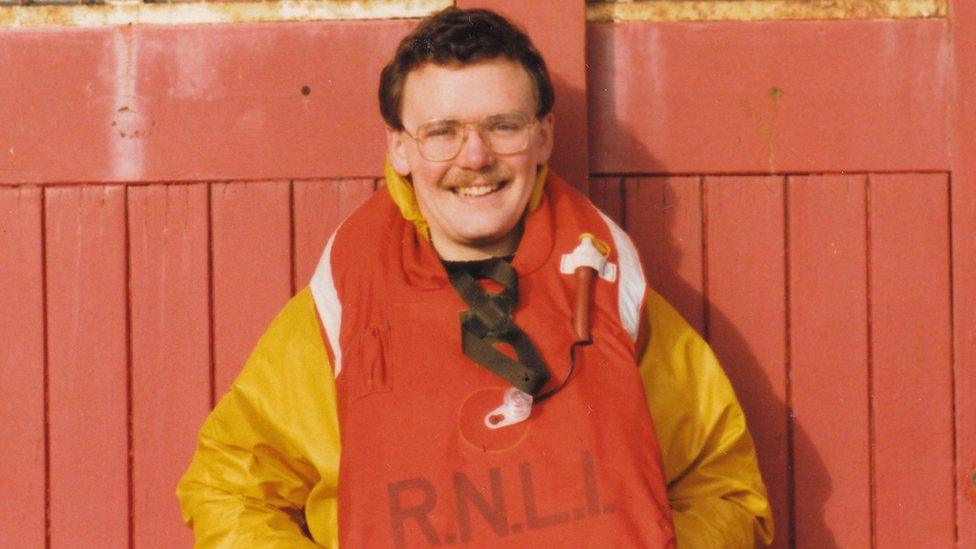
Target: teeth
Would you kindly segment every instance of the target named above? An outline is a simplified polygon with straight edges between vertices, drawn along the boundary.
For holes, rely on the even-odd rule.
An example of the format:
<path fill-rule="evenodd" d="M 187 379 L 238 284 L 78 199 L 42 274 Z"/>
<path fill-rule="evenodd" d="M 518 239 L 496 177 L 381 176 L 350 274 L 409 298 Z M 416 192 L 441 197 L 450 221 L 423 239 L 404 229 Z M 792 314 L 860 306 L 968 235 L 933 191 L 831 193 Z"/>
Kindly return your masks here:
<path fill-rule="evenodd" d="M 465 197 L 479 197 L 490 193 L 498 189 L 501 185 L 497 184 L 495 185 L 485 185 L 462 187 L 455 188 L 454 192 L 459 195 Z"/>

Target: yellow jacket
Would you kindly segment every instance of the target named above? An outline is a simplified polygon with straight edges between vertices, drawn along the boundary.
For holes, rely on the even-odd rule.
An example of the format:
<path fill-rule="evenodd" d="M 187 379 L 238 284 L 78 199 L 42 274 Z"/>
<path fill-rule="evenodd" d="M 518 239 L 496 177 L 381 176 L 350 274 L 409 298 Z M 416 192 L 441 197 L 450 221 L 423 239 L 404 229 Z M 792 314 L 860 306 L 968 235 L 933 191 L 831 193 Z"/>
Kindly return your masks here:
<path fill-rule="evenodd" d="M 194 529 L 198 547 L 295 547 L 338 546 L 337 485 L 341 445 L 336 410 L 336 389 L 310 290 L 304 289 L 291 300 L 262 337 L 238 378 L 204 423 L 194 459 L 177 490 L 185 520 Z M 640 356 L 639 369 L 662 452 L 669 497 L 679 545 L 691 547 L 754 547 L 757 542 L 770 543 L 773 533 L 771 512 L 743 413 L 726 376 L 705 341 L 657 294 L 649 290 L 645 309 L 651 336 Z M 403 183 L 388 176 L 391 193 L 401 206 L 412 194 L 403 195 Z"/>
<path fill-rule="evenodd" d="M 335 388 L 310 291 L 306 288 L 293 298 L 262 337 L 239 377 L 205 422 L 193 462 L 177 489 L 185 519 L 194 530 L 199 547 L 316 547 L 302 533 L 305 507 L 317 510 L 306 515 L 324 522 L 307 525 L 320 544 L 337 546 L 336 499 L 340 445 L 335 409 Z M 771 512 L 744 417 L 728 381 L 707 345 L 661 297 L 651 292 L 647 306 L 652 335 L 639 366 L 661 447 L 679 545 L 690 547 L 754 547 L 757 539 L 769 544 L 773 531 Z"/>

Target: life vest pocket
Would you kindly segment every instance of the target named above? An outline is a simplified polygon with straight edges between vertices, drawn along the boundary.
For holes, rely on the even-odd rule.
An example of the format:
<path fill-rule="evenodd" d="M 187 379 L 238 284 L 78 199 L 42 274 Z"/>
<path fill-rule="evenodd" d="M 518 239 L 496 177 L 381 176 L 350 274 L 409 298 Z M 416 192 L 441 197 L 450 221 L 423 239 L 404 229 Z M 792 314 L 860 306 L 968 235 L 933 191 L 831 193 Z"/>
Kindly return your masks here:
<path fill-rule="evenodd" d="M 351 356 L 357 357 L 357 364 L 350 373 L 352 378 L 355 397 L 360 398 L 379 393 L 387 393 L 392 391 L 392 375 L 389 367 L 390 351 L 390 323 L 384 322 L 368 327 L 360 333 L 354 346 L 354 350 Z"/>

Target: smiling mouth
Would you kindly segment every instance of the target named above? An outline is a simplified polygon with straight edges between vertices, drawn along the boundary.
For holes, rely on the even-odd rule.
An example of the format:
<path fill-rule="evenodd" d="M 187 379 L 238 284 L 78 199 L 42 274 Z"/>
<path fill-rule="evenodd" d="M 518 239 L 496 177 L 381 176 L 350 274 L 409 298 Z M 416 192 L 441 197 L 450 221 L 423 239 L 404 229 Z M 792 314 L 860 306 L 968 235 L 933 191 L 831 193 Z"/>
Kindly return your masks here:
<path fill-rule="evenodd" d="M 457 195 L 468 198 L 472 198 L 484 196 L 492 193 L 503 187 L 508 181 L 502 181 L 489 185 L 475 185 L 471 186 L 455 187 L 451 189 Z"/>

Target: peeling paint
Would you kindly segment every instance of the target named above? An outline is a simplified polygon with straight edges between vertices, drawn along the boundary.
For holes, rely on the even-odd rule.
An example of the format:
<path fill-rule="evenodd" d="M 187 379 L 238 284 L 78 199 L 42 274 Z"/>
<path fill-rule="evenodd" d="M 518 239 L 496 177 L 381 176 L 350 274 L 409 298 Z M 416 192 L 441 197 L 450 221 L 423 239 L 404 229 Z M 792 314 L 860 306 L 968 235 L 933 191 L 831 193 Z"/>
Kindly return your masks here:
<path fill-rule="evenodd" d="M 758 107 L 751 99 L 742 99 L 738 106 L 748 118 L 755 120 L 755 128 L 765 145 L 766 151 L 766 166 L 769 174 L 777 174 L 777 129 L 781 103 L 786 93 L 780 86 L 771 86 L 766 93 L 769 101 L 760 101 Z M 737 142 L 742 143 L 741 135 Z"/>
<path fill-rule="evenodd" d="M 763 121 L 763 133 L 767 144 L 768 152 L 767 162 L 769 173 L 777 173 L 776 167 L 777 153 L 776 147 L 777 143 L 776 132 L 780 101 L 784 95 L 783 89 L 777 86 L 773 86 L 767 92 L 771 102 L 771 108 L 769 117 Z"/>
<path fill-rule="evenodd" d="M 143 3 L 124 1 L 101 5 L 64 5 L 0 6 L 0 27 L 91 27 L 137 25 L 164 25 L 339 20 L 399 19 L 423 17 L 455 3 L 451 0 L 283 0 L 272 2 L 199 2 Z"/>
<path fill-rule="evenodd" d="M 158 25 L 267 22 L 421 18 L 455 3 L 451 0 L 307 0 L 146 3 L 130 0 L 110 0 L 104 5 L 34 5 L 30 6 L 0 5 L 0 27 L 91 27 L 141 24 Z M 768 20 L 947 18 L 949 0 L 619 0 L 588 2 L 586 9 L 586 20 L 592 22 L 661 21 L 741 21 Z"/>
<path fill-rule="evenodd" d="M 740 21 L 775 20 L 873 19 L 947 18 L 949 0 L 711 0 L 620 0 L 613 2 L 592 2 L 587 4 L 586 17 L 589 22 L 664 21 Z"/>

